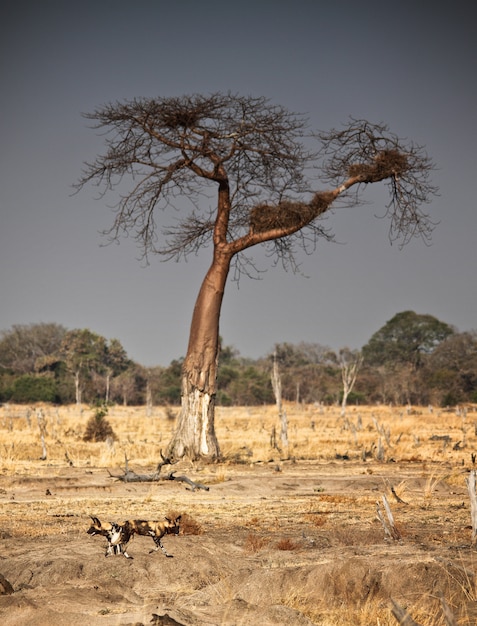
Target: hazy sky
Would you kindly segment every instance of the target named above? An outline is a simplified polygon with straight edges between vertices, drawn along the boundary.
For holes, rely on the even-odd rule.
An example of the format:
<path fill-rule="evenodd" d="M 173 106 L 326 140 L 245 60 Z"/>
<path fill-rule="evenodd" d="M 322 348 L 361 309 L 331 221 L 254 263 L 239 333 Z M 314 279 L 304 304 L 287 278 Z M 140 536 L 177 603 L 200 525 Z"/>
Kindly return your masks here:
<path fill-rule="evenodd" d="M 171 360 L 185 355 L 192 310 L 201 280 L 210 262 L 210 248 L 186 263 L 165 263 L 154 257 L 146 268 L 137 259 L 140 253 L 130 240 L 104 247 L 99 232 L 111 224 L 113 197 L 97 201 L 94 188 L 73 196 L 71 186 L 80 176 L 83 163 L 102 151 L 103 141 L 80 115 L 103 104 L 133 98 L 233 91 L 242 95 L 264 96 L 291 110 L 307 114 L 313 128 L 326 130 L 339 125 L 351 116 L 389 124 L 391 131 L 425 145 L 438 166 L 434 179 L 441 192 L 428 208 L 438 225 L 430 247 L 415 239 L 401 251 L 387 241 L 388 220 L 379 219 L 387 196 L 378 188 L 369 189 L 370 205 L 335 211 L 327 220 L 340 244 L 321 243 L 313 256 L 303 257 L 302 277 L 271 267 L 260 282 L 244 278 L 239 285 L 228 283 L 221 318 L 221 334 L 226 345 L 233 345 L 245 357 L 265 356 L 277 342 L 312 342 L 337 348 L 359 348 L 396 313 L 405 310 L 428 313 L 464 331 L 477 328 L 477 215 L 475 198 L 477 139 L 476 25 L 468 3 L 458 0 L 451 3 L 287 0 L 224 1 L 102 0 L 76 2 L 5 0 L 0 11 L 0 159 L 0 331 L 17 324 L 53 322 L 72 328 L 87 328 L 110 339 L 118 338 L 131 358 L 144 365 L 168 365 Z"/>

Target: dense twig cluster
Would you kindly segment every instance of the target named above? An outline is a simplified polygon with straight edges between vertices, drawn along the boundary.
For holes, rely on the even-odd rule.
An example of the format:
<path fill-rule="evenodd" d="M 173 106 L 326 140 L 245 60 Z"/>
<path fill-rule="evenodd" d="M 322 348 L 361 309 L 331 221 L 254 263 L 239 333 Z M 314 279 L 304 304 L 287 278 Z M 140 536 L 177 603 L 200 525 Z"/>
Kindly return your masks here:
<path fill-rule="evenodd" d="M 343 185 L 348 191 L 352 186 L 384 181 L 388 187 L 390 200 L 386 208 L 386 216 L 390 218 L 390 227 L 389 236 L 391 241 L 399 239 L 404 246 L 413 236 L 418 236 L 429 242 L 435 225 L 423 208 L 439 190 L 430 182 L 430 176 L 435 167 L 422 146 L 401 139 L 384 124 L 372 124 L 365 120 L 352 119 L 340 130 L 335 129 L 318 134 L 322 144 L 321 155 L 323 159 L 322 173 L 325 180 L 336 186 L 343 184 L 343 176 L 347 174 L 348 178 Z M 350 204 L 355 203 L 359 198 L 355 195 L 350 198 Z"/>
<path fill-rule="evenodd" d="M 118 186 L 126 175 L 134 184 L 118 198 L 114 225 L 104 233 L 114 240 L 124 233 L 135 236 L 146 257 L 151 251 L 173 259 L 186 256 L 212 241 L 230 244 L 231 259 L 240 272 L 254 269 L 253 261 L 243 260 L 249 247 L 272 242 L 270 252 L 293 268 L 296 249 L 314 247 L 320 237 L 330 237 L 318 219 L 340 195 L 351 204 L 360 201 L 359 185 L 385 181 L 391 191 L 387 214 L 391 219 L 390 238 L 406 242 L 416 234 L 429 239 L 434 225 L 421 208 L 437 191 L 428 181 L 433 165 L 420 146 L 402 141 L 384 125 L 353 119 L 342 129 L 318 134 L 322 149 L 312 153 L 305 145 L 309 135 L 307 118 L 268 103 L 267 99 L 217 93 L 209 96 L 195 95 L 171 98 L 141 99 L 106 105 L 87 115 L 107 136 L 105 153 L 86 166 L 77 188 L 93 182 L 105 193 Z M 179 206 L 179 197 L 191 203 L 191 210 L 187 215 L 182 208 L 175 225 L 158 225 L 160 210 Z M 334 189 L 314 194 L 310 202 L 303 195 L 312 192 L 312 184 L 306 173 L 317 166 L 321 171 L 322 180 L 332 184 Z M 218 204 L 213 209 L 208 202 L 212 185 L 218 185 Z M 355 193 L 346 195 L 353 186 Z"/>

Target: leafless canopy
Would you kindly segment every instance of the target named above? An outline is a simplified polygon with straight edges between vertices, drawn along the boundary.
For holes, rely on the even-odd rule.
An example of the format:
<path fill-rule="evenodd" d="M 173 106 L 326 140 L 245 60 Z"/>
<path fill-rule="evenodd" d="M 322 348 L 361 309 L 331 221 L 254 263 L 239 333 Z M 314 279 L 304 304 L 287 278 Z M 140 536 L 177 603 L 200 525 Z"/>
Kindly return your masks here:
<path fill-rule="evenodd" d="M 321 142 L 321 168 L 323 181 L 338 186 L 347 178 L 345 183 L 347 190 L 353 188 L 355 194 L 347 196 L 352 204 L 359 199 L 354 195 L 360 193 L 363 185 L 384 181 L 388 188 L 390 200 L 386 208 L 386 216 L 390 218 L 390 227 L 389 234 L 391 241 L 400 240 L 403 245 L 416 235 L 429 242 L 435 225 L 423 208 L 439 191 L 431 182 L 430 177 L 435 167 L 422 146 L 401 139 L 390 131 L 385 124 L 372 124 L 364 120 L 351 119 L 342 129 L 335 129 L 317 134 Z"/>
<path fill-rule="evenodd" d="M 391 220 L 390 235 L 405 242 L 417 234 L 428 239 L 433 225 L 421 208 L 436 191 L 427 180 L 433 165 L 418 146 L 404 144 L 383 126 L 353 119 L 345 129 L 314 135 L 309 131 L 307 118 L 271 104 L 266 99 L 218 93 L 209 96 L 197 95 L 174 98 L 141 99 L 105 105 L 86 115 L 105 134 L 106 152 L 87 164 L 75 188 L 91 183 L 97 185 L 102 195 L 115 189 L 119 194 L 113 226 L 105 233 L 112 241 L 127 233 L 137 240 L 146 256 L 152 252 L 178 259 L 212 242 L 229 250 L 239 272 L 251 269 L 243 252 L 257 244 L 265 244 L 277 258 L 292 265 L 296 246 L 306 249 L 313 248 L 320 237 L 330 237 L 320 218 L 339 196 L 355 204 L 364 185 L 384 180 L 390 188 L 391 201 L 387 209 Z M 157 221 L 162 210 L 176 208 L 175 221 L 166 228 Z M 312 173 L 321 170 L 323 182 L 333 184 L 331 189 L 315 192 Z M 318 137 L 322 147 L 313 152 L 309 147 Z"/>

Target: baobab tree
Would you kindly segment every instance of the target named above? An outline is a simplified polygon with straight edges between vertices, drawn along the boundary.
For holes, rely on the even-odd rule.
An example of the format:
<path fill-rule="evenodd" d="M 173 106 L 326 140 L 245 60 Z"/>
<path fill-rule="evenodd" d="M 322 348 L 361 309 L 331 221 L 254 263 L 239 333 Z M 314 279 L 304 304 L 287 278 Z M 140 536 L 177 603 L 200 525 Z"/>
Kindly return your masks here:
<path fill-rule="evenodd" d="M 265 98 L 218 93 L 214 94 L 134 100 L 104 105 L 85 115 L 105 136 L 105 152 L 86 164 L 75 188 L 80 189 L 91 183 L 98 186 L 102 194 L 118 191 L 114 223 L 103 235 L 117 241 L 124 233 L 135 238 L 147 259 L 154 252 L 166 259 L 181 259 L 211 243 L 211 264 L 202 282 L 193 311 L 188 346 L 182 369 L 182 406 L 168 451 L 169 456 L 216 459 L 221 455 L 213 424 L 219 351 L 219 321 L 225 286 L 230 273 L 235 279 L 258 271 L 249 249 L 262 244 L 285 269 L 297 270 L 296 253 L 300 248 L 311 253 L 320 238 L 333 239 L 320 218 L 339 202 L 350 207 L 359 204 L 365 185 L 383 181 L 390 191 L 390 202 L 386 209 L 390 222 L 389 237 L 405 243 L 414 236 L 430 239 L 433 225 L 423 208 L 437 190 L 429 183 L 433 164 L 421 146 L 400 139 L 384 125 L 351 118 L 342 128 L 313 134 L 306 117 L 274 105 Z M 158 218 L 171 208 L 177 208 L 175 225 L 167 227 Z M 323 190 L 317 190 L 315 175 L 319 171 Z"/>

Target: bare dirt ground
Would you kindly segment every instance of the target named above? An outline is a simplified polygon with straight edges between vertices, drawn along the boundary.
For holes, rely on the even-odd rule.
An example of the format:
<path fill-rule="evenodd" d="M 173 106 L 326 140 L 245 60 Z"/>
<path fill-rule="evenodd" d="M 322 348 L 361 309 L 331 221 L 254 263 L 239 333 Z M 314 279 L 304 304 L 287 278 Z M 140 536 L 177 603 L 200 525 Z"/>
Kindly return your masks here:
<path fill-rule="evenodd" d="M 269 458 L 251 459 L 248 445 L 229 451 L 229 460 L 216 466 L 181 462 L 173 470 L 210 487 L 192 492 L 184 483 L 162 480 L 155 483 L 124 483 L 109 474 L 121 475 L 120 464 L 66 463 L 59 454 L 51 461 L 5 463 L 0 478 L 0 576 L 0 590 L 11 591 L 0 596 L 0 623 L 4 626 L 47 626 L 179 624 L 187 626 L 291 625 L 396 625 L 390 610 L 391 598 L 407 608 L 419 624 L 444 624 L 439 599 L 442 592 L 460 624 L 477 624 L 476 568 L 477 553 L 471 543 L 470 503 L 465 480 L 471 470 L 472 441 L 464 449 L 444 449 L 440 440 L 427 460 L 415 450 L 395 447 L 382 462 L 356 453 L 330 453 L 329 458 L 308 459 L 269 453 Z M 162 542 L 174 558 L 166 558 L 161 551 L 149 554 L 154 545 L 149 537 L 135 537 L 128 546 L 132 561 L 120 556 L 105 557 L 105 539 L 87 535 L 91 514 L 112 522 L 133 518 L 160 519 L 171 510 L 184 513 L 184 530 L 178 537 L 166 536 Z M 388 539 L 376 514 L 376 505 L 386 494 L 401 538 Z M 155 470 L 152 464 L 130 461 L 130 467 L 140 472 Z M 13 456 L 11 445 L 4 443 L 2 454 L 7 455 Z M 455 438 L 454 426 L 448 422 L 443 429 Z M 392 495 L 391 486 L 402 501 Z"/>

